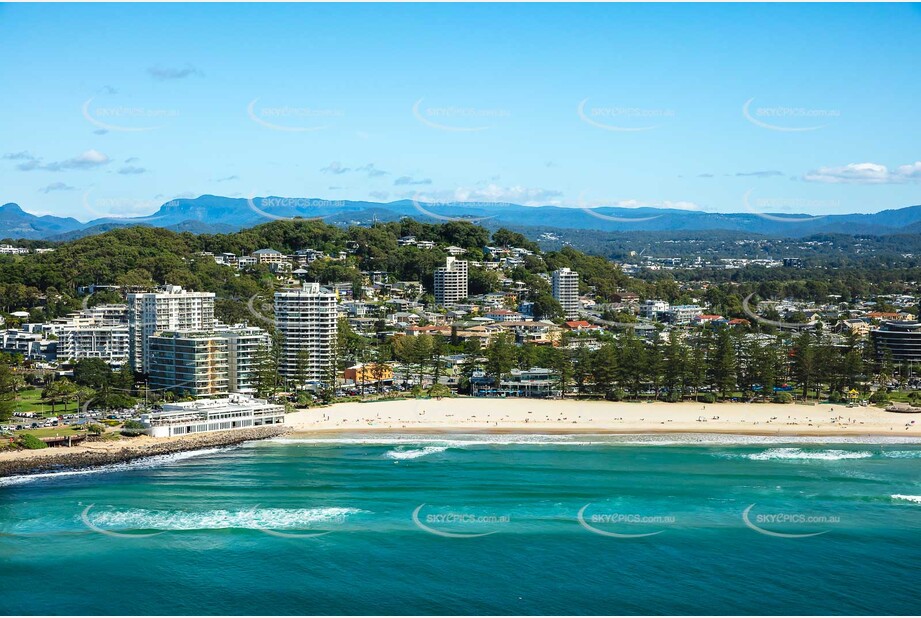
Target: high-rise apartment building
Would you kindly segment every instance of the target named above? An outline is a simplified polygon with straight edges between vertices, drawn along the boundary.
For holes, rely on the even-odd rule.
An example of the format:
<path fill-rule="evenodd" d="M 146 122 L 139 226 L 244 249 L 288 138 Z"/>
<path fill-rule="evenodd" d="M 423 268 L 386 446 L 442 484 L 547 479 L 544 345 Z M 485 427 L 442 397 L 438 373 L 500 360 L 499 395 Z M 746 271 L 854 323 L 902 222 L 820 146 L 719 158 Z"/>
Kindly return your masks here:
<path fill-rule="evenodd" d="M 458 302 L 468 296 L 468 262 L 463 260 L 457 260 L 454 256 L 446 257 L 446 266 L 435 268 L 434 277 L 434 291 L 436 303 L 442 306 Z"/>
<path fill-rule="evenodd" d="M 229 391 L 228 340 L 219 334 L 208 332 L 160 332 L 148 337 L 148 371 L 150 388 L 170 390 L 179 393 L 185 393 L 196 398 L 226 395 Z"/>
<path fill-rule="evenodd" d="M 164 286 L 156 292 L 127 294 L 130 359 L 131 365 L 135 371 L 146 373 L 148 362 L 148 339 L 155 333 L 167 331 L 210 331 L 214 325 L 215 294 L 204 292 L 189 292 L 178 286 Z"/>
<path fill-rule="evenodd" d="M 552 272 L 552 295 L 559 302 L 563 309 L 566 318 L 571 318 L 578 317 L 580 308 L 579 297 L 579 277 L 578 273 L 567 268 L 561 268 Z"/>
<path fill-rule="evenodd" d="M 219 327 L 216 333 L 227 341 L 228 363 L 228 388 L 230 392 L 250 394 L 255 392 L 255 383 L 258 370 L 257 363 L 260 349 L 269 347 L 271 342 L 268 333 L 261 328 L 242 325 Z"/>
<path fill-rule="evenodd" d="M 186 392 L 195 397 L 207 397 L 232 393 L 250 394 L 254 392 L 259 349 L 270 344 L 269 334 L 262 329 L 243 325 L 228 326 L 222 325 L 213 331 L 191 332 L 158 332 L 148 338 L 149 352 L 147 373 L 152 387 L 181 393 Z"/>
<path fill-rule="evenodd" d="M 274 303 L 276 327 L 281 340 L 280 345 L 279 373 L 290 379 L 329 383 L 335 376 L 334 362 L 337 333 L 337 304 L 335 294 L 316 283 L 305 283 L 302 287 L 274 293 Z"/>

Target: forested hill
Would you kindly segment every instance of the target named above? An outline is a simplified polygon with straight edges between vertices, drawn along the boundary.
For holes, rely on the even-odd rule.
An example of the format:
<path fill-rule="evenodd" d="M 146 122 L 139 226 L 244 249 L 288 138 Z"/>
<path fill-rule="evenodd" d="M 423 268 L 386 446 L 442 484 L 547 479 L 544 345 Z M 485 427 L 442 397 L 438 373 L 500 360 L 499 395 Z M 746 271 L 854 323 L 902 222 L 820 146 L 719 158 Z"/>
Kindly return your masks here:
<path fill-rule="evenodd" d="M 485 245 L 526 247 L 536 253 L 510 275 L 542 294 L 547 284 L 536 275 L 567 266 L 579 271 L 585 286 L 593 286 L 602 298 L 614 298 L 619 289 L 637 284 L 604 258 L 590 256 L 568 247 L 556 252 L 541 253 L 537 245 L 516 233 L 502 229 L 493 232 L 468 222 L 428 224 L 406 219 L 372 226 L 344 228 L 310 220 L 276 221 L 233 233 L 196 235 L 148 227 L 122 228 L 56 245 L 54 252 L 0 257 L 0 312 L 32 308 L 35 319 L 48 319 L 79 307 L 77 288 L 91 284 L 114 284 L 134 288 L 147 288 L 166 283 L 217 293 L 230 320 L 238 315 L 239 303 L 258 293 L 270 293 L 275 279 L 264 266 L 244 273 L 219 264 L 201 252 L 246 254 L 267 247 L 289 254 L 301 249 L 317 249 L 334 256 L 346 251 L 346 260 L 319 260 L 309 265 L 309 278 L 324 283 L 361 280 L 361 271 L 386 271 L 394 280 L 421 280 L 430 291 L 434 268 L 444 264 L 446 246 L 453 245 L 468 249 L 465 258 L 483 261 Z M 498 290 L 499 274 L 480 268 L 470 268 L 470 294 Z M 434 250 L 398 245 L 398 238 L 409 235 L 439 244 Z"/>

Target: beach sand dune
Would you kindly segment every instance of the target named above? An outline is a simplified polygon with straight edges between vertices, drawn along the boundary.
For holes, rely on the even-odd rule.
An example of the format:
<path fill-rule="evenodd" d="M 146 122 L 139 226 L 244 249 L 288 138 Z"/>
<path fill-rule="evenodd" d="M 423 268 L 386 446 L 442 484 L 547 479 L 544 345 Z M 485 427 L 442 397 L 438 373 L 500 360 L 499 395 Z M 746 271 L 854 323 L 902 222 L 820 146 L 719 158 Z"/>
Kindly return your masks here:
<path fill-rule="evenodd" d="M 452 431 L 479 430 L 506 431 L 648 433 L 726 433 L 776 435 L 905 435 L 921 437 L 921 415 L 893 413 L 874 407 L 852 407 L 825 404 L 667 403 L 654 403 L 521 399 L 463 398 L 413 399 L 367 403 L 353 402 L 295 412 L 287 416 L 286 424 L 295 432 L 377 430 Z"/>

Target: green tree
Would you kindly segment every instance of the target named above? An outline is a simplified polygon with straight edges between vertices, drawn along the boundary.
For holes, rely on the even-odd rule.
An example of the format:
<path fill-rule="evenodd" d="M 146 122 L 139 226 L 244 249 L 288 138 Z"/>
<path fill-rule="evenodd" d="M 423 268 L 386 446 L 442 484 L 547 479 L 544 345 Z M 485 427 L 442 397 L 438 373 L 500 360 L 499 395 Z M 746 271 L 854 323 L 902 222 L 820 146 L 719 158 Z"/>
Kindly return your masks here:
<path fill-rule="evenodd" d="M 16 402 L 18 378 L 13 372 L 11 367 L 5 362 L 0 362 L 0 421 L 8 421 L 12 416 L 15 411 L 16 406 Z"/>

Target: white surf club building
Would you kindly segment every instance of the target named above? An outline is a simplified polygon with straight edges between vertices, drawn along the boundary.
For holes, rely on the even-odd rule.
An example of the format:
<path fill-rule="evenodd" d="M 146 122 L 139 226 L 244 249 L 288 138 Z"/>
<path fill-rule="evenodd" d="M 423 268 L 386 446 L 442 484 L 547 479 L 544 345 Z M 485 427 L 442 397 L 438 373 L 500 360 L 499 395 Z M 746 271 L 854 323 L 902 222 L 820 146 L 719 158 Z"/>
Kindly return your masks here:
<path fill-rule="evenodd" d="M 230 431 L 263 426 L 284 424 L 285 406 L 270 403 L 265 400 L 253 398 L 242 394 L 234 394 L 229 397 L 216 399 L 204 399 L 187 402 L 164 404 L 161 411 L 143 415 L 140 420 L 148 427 L 147 432 L 153 437 L 170 437 L 221 431 Z"/>

